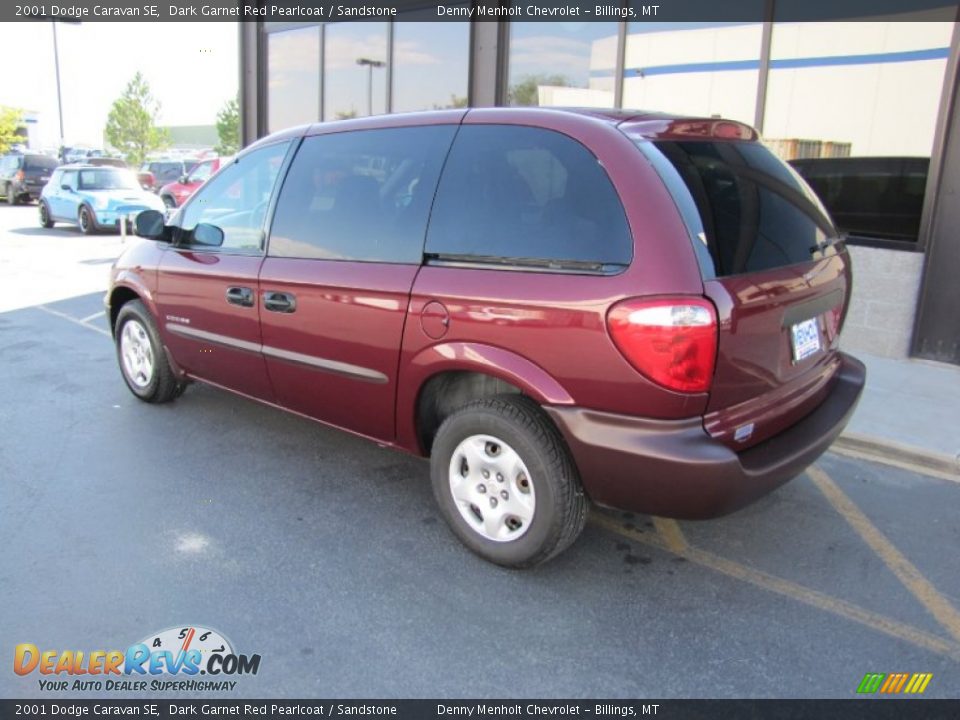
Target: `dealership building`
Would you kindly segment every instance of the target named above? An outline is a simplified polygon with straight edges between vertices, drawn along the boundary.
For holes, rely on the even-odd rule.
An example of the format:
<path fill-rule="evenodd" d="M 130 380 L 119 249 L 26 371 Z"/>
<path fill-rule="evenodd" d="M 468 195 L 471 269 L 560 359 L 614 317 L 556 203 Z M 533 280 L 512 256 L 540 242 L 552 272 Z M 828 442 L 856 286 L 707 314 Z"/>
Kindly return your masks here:
<path fill-rule="evenodd" d="M 764 142 L 810 180 L 847 237 L 854 263 L 854 290 L 843 341 L 846 349 L 892 358 L 914 357 L 960 364 L 960 130 L 957 119 L 957 64 L 960 47 L 955 6 L 933 7 L 906 20 L 893 9 L 898 3 L 879 0 L 866 6 L 871 14 L 830 21 L 798 19 L 780 10 L 785 0 L 758 0 L 758 20 L 731 22 L 653 22 L 617 19 L 570 22 L 516 20 L 436 21 L 436 4 L 400 12 L 393 21 L 293 23 L 253 22 L 240 24 L 242 131 L 245 143 L 292 125 L 377 114 L 469 106 L 522 105 L 628 108 L 740 120 L 757 128 Z"/>

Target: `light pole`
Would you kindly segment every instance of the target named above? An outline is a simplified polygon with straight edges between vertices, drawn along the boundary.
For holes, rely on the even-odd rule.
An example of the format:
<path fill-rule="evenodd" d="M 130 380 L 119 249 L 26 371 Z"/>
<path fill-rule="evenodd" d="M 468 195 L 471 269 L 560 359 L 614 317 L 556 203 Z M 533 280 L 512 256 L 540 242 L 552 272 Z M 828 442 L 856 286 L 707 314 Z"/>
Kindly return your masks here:
<path fill-rule="evenodd" d="M 383 61 L 380 61 L 367 58 L 357 58 L 356 63 L 361 66 L 367 66 L 368 70 L 367 97 L 368 101 L 367 110 L 367 116 L 372 115 L 372 72 L 374 68 L 383 68 L 387 64 Z"/>
<path fill-rule="evenodd" d="M 60 160 L 65 163 L 66 158 L 62 156 L 64 148 L 64 129 L 61 92 L 57 28 L 58 23 L 55 21 L 51 23 L 53 35 L 53 42 L 55 67 L 58 113 L 59 121 L 59 148 L 58 153 L 61 155 Z M 79 21 L 67 21 L 71 24 L 80 24 Z"/>
<path fill-rule="evenodd" d="M 53 34 L 53 41 L 55 65 L 57 99 L 59 122 L 59 147 L 58 152 L 61 162 L 65 162 L 64 151 L 64 131 L 61 92 L 57 30 L 57 21 L 51 23 Z"/>

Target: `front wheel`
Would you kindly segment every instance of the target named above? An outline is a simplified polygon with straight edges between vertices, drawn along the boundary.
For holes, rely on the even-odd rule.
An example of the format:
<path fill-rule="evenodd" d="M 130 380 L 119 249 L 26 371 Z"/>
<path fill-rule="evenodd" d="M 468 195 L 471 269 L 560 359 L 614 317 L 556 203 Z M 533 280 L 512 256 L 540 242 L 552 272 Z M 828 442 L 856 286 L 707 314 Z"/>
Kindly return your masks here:
<path fill-rule="evenodd" d="M 122 306 L 118 315 L 114 332 L 118 360 L 123 377 L 131 392 L 145 402 L 162 403 L 172 400 L 182 394 L 185 385 L 176 378 L 168 362 L 154 320 L 140 300 L 131 300 Z"/>
<path fill-rule="evenodd" d="M 472 402 L 450 415 L 442 424 L 433 443 L 431 458 L 431 475 L 434 494 L 447 523 L 462 542 L 475 553 L 488 560 L 507 567 L 532 567 L 553 557 L 568 547 L 580 534 L 586 521 L 587 505 L 578 474 L 563 440 L 556 428 L 535 403 L 522 396 L 501 396 Z"/>
<path fill-rule="evenodd" d="M 91 211 L 85 206 L 80 208 L 78 216 L 78 223 L 82 232 L 87 235 L 91 235 L 95 232 L 96 228 Z"/>
<path fill-rule="evenodd" d="M 12 184 L 8 184 L 6 190 L 6 200 L 9 205 L 14 205 L 18 204 L 18 199 L 14 188 Z"/>
<path fill-rule="evenodd" d="M 48 229 L 54 227 L 54 223 L 50 216 L 49 208 L 45 202 L 42 199 L 39 203 L 39 212 L 40 224 L 43 228 Z"/>

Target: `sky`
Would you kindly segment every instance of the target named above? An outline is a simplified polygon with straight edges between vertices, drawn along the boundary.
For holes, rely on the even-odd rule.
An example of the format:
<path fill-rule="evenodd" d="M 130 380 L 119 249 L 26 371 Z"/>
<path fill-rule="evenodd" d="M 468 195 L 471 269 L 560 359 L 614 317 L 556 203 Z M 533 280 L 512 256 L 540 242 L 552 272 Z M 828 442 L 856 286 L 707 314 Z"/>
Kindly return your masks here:
<path fill-rule="evenodd" d="M 138 70 L 144 75 L 161 107 L 159 125 L 212 125 L 221 106 L 237 94 L 239 76 L 238 25 L 232 22 L 165 23 L 159 22 L 102 22 L 74 24 L 57 23 L 65 138 L 67 145 L 103 146 L 102 134 L 111 105 Z M 0 83 L 0 104 L 37 112 L 40 146 L 57 147 L 59 138 L 52 27 L 51 23 L 0 23 L 0 45 L 8 61 L 19 57 L 17 73 L 7 65 Z"/>

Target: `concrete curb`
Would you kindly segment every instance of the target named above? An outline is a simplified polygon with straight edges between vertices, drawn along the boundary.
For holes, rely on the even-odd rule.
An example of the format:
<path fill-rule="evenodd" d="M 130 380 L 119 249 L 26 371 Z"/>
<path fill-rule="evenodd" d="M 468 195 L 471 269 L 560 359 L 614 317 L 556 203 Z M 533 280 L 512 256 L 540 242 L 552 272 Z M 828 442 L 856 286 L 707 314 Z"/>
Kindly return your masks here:
<path fill-rule="evenodd" d="M 906 469 L 944 479 L 960 482 L 960 456 L 955 457 L 900 443 L 876 436 L 870 436 L 844 432 L 833 444 L 830 449 L 838 453 Z"/>

